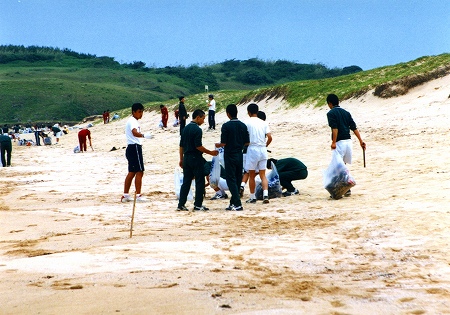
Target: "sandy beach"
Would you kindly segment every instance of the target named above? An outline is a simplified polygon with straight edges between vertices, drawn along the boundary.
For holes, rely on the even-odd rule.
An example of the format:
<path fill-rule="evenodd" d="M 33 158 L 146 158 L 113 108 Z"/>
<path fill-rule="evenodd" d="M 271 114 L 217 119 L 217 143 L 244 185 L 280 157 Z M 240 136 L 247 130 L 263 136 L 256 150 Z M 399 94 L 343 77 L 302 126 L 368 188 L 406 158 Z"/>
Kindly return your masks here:
<path fill-rule="evenodd" d="M 178 128 L 172 127 L 173 113 L 170 103 L 169 130 L 159 130 L 160 113 L 144 112 L 141 128 L 154 134 L 154 138 L 145 140 L 143 147 L 146 171 L 143 181 L 143 192 L 149 202 L 136 204 L 133 237 L 129 235 L 133 203 L 119 203 L 127 170 L 124 130 L 126 117 L 108 124 L 97 124 L 91 128 L 94 151 L 75 154 L 72 149 L 77 145 L 77 131 L 73 130 L 51 146 L 13 146 L 12 167 L 0 169 L 0 314 L 306 314 L 450 314 L 450 139 L 450 75 L 418 87 L 401 97 L 386 99 L 375 98 L 371 91 L 358 98 L 342 102 L 341 106 L 350 111 L 367 146 L 365 169 L 361 148 L 353 135 L 354 162 L 348 167 L 356 182 L 351 197 L 332 200 L 322 184 L 323 174 L 331 159 L 330 132 L 326 119 L 327 105 L 317 109 L 306 105 L 290 110 L 280 99 L 260 102 L 260 109 L 266 112 L 273 138 L 269 156 L 275 158 L 296 157 L 308 167 L 308 179 L 293 182 L 300 195 L 273 199 L 268 203 L 245 204 L 242 212 L 225 211 L 228 200 L 208 200 L 215 194 L 212 188 L 207 188 L 205 204 L 211 209 L 207 212 L 176 212 L 177 201 L 174 190 L 174 172 L 178 165 Z M 216 113 L 217 130 L 206 133 L 207 123 L 203 125 L 203 145 L 211 150 L 220 139 L 220 127 L 228 119 L 224 111 Z M 246 104 L 239 107 L 239 119 L 246 121 Z M 188 200 L 187 207 L 192 210 L 193 204 Z"/>

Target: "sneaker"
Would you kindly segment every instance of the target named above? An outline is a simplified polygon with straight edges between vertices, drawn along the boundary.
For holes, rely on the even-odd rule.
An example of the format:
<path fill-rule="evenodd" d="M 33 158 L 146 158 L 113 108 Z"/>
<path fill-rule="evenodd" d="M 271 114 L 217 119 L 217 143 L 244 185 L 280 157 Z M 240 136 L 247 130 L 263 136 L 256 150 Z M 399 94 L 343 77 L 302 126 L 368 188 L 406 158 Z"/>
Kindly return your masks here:
<path fill-rule="evenodd" d="M 343 195 L 346 197 L 352 196 L 351 195 L 351 190 L 349 190 Z"/>
<path fill-rule="evenodd" d="M 298 195 L 299 193 L 300 192 L 296 189 L 292 192 L 286 191 L 281 194 L 285 197 L 286 197 L 294 195 Z"/>
<path fill-rule="evenodd" d="M 124 203 L 134 200 L 129 196 L 124 196 L 124 194 L 121 198 L 121 202 Z"/>
<path fill-rule="evenodd" d="M 146 202 L 148 201 L 147 198 L 141 195 L 140 195 L 136 198 L 136 202 Z"/>
<path fill-rule="evenodd" d="M 229 206 L 224 209 L 228 211 L 233 210 L 231 209 L 235 206 L 231 204 Z"/>
<path fill-rule="evenodd" d="M 236 206 L 238 207 L 234 206 L 231 206 L 231 209 L 226 208 L 228 209 L 225 210 L 236 211 L 243 211 L 243 207 L 241 206 Z"/>
<path fill-rule="evenodd" d="M 256 203 L 256 199 L 255 199 L 249 198 L 251 199 L 246 200 L 246 203 Z"/>
<path fill-rule="evenodd" d="M 220 193 L 216 193 L 212 198 L 209 199 L 211 200 L 226 199 L 228 198 L 227 194 L 221 195 Z"/>
<path fill-rule="evenodd" d="M 176 210 L 179 211 L 189 211 L 188 208 L 184 207 L 186 206 L 180 206 L 182 207 L 178 206 Z"/>
<path fill-rule="evenodd" d="M 241 186 L 240 189 L 240 197 L 243 198 L 244 192 L 244 187 Z"/>
<path fill-rule="evenodd" d="M 264 196 L 263 201 L 264 204 L 268 204 L 269 202 L 269 197 L 268 196 Z"/>
<path fill-rule="evenodd" d="M 210 209 L 206 207 L 202 205 L 203 206 L 194 206 L 194 209 L 192 210 L 197 211 L 207 211 Z"/>

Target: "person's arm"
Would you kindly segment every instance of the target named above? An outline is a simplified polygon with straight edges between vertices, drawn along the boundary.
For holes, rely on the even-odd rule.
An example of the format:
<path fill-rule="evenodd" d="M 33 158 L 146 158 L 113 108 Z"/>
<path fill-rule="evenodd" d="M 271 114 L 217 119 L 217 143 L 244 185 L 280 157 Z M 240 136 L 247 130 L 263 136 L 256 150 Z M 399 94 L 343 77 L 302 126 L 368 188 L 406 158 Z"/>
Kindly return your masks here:
<path fill-rule="evenodd" d="M 136 128 L 133 128 L 132 131 L 132 133 L 135 137 L 140 138 L 144 138 L 144 134 L 143 134 L 139 132 L 138 132 Z"/>
<path fill-rule="evenodd" d="M 218 148 L 226 146 L 226 144 L 224 143 L 215 143 L 215 147 Z"/>
<path fill-rule="evenodd" d="M 219 152 L 217 150 L 213 150 L 213 151 L 207 149 L 203 146 L 200 146 L 195 148 L 203 153 L 205 153 L 213 156 L 217 156 Z"/>
<path fill-rule="evenodd" d="M 267 133 L 269 134 L 266 134 L 267 138 L 266 145 L 266 147 L 268 147 L 272 141 L 272 138 L 271 133 Z"/>
<path fill-rule="evenodd" d="M 336 149 L 336 143 L 338 134 L 338 130 L 339 129 L 336 128 L 332 129 L 332 141 L 331 148 L 332 150 Z"/>
<path fill-rule="evenodd" d="M 179 166 L 182 167 L 183 167 L 183 156 L 184 152 L 183 147 L 180 146 L 179 149 Z"/>
<path fill-rule="evenodd" d="M 364 151 L 366 149 L 366 145 L 362 139 L 358 130 L 359 129 L 356 129 L 352 131 L 354 132 L 354 133 L 358 139 L 360 143 L 360 145 Z"/>

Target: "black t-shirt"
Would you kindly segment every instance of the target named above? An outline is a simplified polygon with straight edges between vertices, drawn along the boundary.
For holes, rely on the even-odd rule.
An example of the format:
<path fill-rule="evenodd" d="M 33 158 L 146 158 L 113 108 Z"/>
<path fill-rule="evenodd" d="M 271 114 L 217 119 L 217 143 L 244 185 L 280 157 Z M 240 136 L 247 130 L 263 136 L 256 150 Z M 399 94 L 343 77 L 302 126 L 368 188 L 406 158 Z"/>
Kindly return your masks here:
<path fill-rule="evenodd" d="M 350 130 L 354 131 L 357 129 L 356 125 L 352 118 L 351 114 L 347 111 L 338 106 L 334 106 L 327 114 L 328 124 L 332 129 L 338 129 L 338 133 L 336 141 L 345 140 L 350 139 Z"/>
<path fill-rule="evenodd" d="M 224 152 L 225 156 L 238 153 L 238 154 L 242 154 L 243 149 L 245 143 L 250 143 L 248 130 L 246 125 L 242 122 L 236 118 L 234 118 L 229 121 L 223 124 L 221 130 L 221 143 L 225 143 Z"/>
<path fill-rule="evenodd" d="M 181 134 L 180 142 L 179 146 L 183 148 L 184 155 L 193 155 L 202 156 L 202 152 L 196 149 L 202 145 L 202 131 L 200 127 L 194 122 L 189 122 L 183 130 Z"/>

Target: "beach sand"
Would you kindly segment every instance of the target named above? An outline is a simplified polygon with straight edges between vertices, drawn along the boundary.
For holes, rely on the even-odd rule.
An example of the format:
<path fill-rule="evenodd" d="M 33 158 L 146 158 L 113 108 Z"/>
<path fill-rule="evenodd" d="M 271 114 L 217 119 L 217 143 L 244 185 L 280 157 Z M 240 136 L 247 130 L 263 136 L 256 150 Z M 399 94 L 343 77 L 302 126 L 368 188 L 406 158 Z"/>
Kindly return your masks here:
<path fill-rule="evenodd" d="M 0 169 L 0 314 L 379 314 L 450 314 L 450 164 L 449 133 L 450 111 L 450 75 L 427 83 L 400 97 L 385 99 L 374 98 L 372 91 L 358 98 L 342 102 L 342 107 L 350 111 L 367 146 L 365 167 L 357 139 L 353 136 L 353 162 L 348 169 L 357 182 L 350 197 L 333 201 L 323 186 L 323 172 L 331 161 L 330 132 L 326 118 L 327 107 L 302 106 L 290 110 L 281 100 L 268 100 L 258 103 L 266 113 L 273 137 L 269 156 L 275 158 L 296 157 L 308 166 L 309 178 L 293 183 L 301 195 L 272 199 L 269 204 L 245 204 L 242 212 L 225 211 L 228 200 L 208 200 L 215 192 L 208 187 L 205 202 L 210 212 L 175 212 L 177 204 L 174 188 L 174 172 L 178 165 L 179 130 L 171 126 L 174 116 L 170 114 L 168 131 L 159 130 L 160 113 L 145 112 L 141 124 L 143 131 L 152 131 L 154 138 L 144 140 L 143 148 L 146 172 L 143 181 L 143 193 L 149 199 L 147 203 L 136 203 L 133 234 L 130 239 L 130 225 L 133 203 L 119 203 L 127 168 L 124 133 L 125 118 L 91 127 L 94 151 L 75 154 L 72 149 L 77 145 L 76 129 L 62 137 L 59 144 L 48 146 L 13 146 L 12 167 Z M 223 111 L 216 114 L 217 130 L 206 133 L 207 123 L 203 125 L 203 145 L 210 150 L 220 139 L 220 127 L 228 119 Z M 239 119 L 246 121 L 246 104 L 239 107 Z M 243 198 L 248 198 L 248 186 Z"/>

